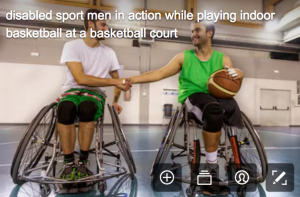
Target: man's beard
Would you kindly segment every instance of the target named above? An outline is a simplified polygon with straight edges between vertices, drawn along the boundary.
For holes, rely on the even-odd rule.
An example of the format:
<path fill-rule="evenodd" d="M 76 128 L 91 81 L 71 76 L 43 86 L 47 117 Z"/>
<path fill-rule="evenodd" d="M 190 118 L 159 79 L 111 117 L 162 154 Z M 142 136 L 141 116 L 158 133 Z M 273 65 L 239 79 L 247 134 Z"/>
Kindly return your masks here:
<path fill-rule="evenodd" d="M 97 36 L 98 37 L 96 37 L 98 41 L 105 40 L 105 37 L 102 38 Z M 98 27 L 95 27 L 95 31 L 96 31 L 98 35 L 98 31 L 100 31 L 96 28 Z"/>
<path fill-rule="evenodd" d="M 195 46 L 200 46 L 200 47 L 204 45 L 206 45 L 206 44 L 208 40 L 204 38 L 198 38 L 198 42 L 194 44 L 193 42 L 194 47 Z"/>

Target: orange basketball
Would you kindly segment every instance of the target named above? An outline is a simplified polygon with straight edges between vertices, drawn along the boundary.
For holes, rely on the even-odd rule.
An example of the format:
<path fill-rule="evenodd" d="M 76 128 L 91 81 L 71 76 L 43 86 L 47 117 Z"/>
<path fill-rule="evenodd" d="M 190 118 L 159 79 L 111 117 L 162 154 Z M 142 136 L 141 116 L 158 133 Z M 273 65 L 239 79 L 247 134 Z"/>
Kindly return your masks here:
<path fill-rule="evenodd" d="M 226 75 L 226 69 L 222 69 L 213 73 L 210 77 L 208 81 L 208 89 L 211 95 L 212 95 L 217 98 L 224 99 L 226 99 L 233 98 L 238 92 L 240 90 L 241 82 L 238 78 L 238 80 L 235 80 Z"/>

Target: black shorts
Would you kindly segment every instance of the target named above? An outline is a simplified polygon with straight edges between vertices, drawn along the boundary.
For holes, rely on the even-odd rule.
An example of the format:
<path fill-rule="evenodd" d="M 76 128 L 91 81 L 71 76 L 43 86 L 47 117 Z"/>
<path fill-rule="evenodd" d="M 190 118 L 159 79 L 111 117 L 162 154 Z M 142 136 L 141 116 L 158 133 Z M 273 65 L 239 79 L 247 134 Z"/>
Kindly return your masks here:
<path fill-rule="evenodd" d="M 185 103 L 187 107 L 188 111 L 193 113 L 197 119 L 203 123 L 202 116 L 204 107 L 208 104 L 214 102 L 218 102 L 220 105 L 224 110 L 224 123 L 229 126 L 234 126 L 239 128 L 243 128 L 243 125 L 241 112 L 235 99 L 218 99 L 209 94 L 203 93 L 195 93 L 190 96 L 186 99 Z"/>

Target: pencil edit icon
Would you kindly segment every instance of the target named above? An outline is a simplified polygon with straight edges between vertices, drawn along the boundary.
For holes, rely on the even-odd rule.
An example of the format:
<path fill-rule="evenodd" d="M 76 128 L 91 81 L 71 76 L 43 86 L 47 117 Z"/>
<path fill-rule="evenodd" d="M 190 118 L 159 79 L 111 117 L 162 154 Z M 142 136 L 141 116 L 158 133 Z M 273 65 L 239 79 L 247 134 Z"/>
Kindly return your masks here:
<path fill-rule="evenodd" d="M 276 180 L 272 183 L 275 184 L 281 180 L 286 174 L 287 173 L 283 172 L 275 179 Z M 287 184 L 286 182 L 285 185 Z"/>
<path fill-rule="evenodd" d="M 266 191 L 271 192 L 290 192 L 294 191 L 295 185 L 295 173 L 294 164 L 288 163 L 269 163 L 268 166 L 268 172 L 266 178 Z"/>

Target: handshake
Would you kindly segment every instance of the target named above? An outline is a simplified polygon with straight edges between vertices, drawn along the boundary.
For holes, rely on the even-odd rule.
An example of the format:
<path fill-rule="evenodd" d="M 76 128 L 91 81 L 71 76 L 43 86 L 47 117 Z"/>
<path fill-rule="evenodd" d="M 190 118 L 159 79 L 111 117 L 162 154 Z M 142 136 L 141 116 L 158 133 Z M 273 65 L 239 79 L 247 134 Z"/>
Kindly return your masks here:
<path fill-rule="evenodd" d="M 120 90 L 124 91 L 128 91 L 132 86 L 132 80 L 129 78 L 125 78 L 121 79 L 118 79 L 117 83 L 116 84 L 116 88 L 117 86 Z"/>

